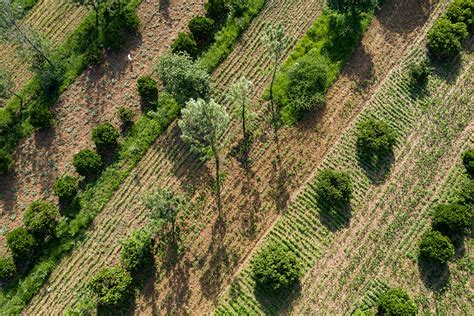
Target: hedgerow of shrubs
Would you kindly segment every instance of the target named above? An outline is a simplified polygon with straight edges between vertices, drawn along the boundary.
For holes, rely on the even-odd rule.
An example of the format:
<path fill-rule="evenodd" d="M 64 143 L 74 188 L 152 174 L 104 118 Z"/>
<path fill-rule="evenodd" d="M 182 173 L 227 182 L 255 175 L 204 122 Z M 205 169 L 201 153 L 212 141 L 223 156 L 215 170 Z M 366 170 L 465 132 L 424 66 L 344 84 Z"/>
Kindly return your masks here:
<path fill-rule="evenodd" d="M 31 258 L 33 258 L 36 251 L 37 244 L 33 236 L 26 228 L 22 227 L 17 227 L 7 233 L 6 238 L 7 245 L 11 252 L 13 258 L 16 263 L 28 262 Z"/>
<path fill-rule="evenodd" d="M 154 79 L 147 75 L 148 76 L 143 76 L 138 79 L 137 82 L 137 88 L 140 95 L 143 103 L 147 106 L 152 106 L 154 109 L 158 98 L 158 92 L 157 83 Z"/>
<path fill-rule="evenodd" d="M 16 275 L 16 267 L 14 261 L 12 257 L 7 257 L 1 256 L 0 259 L 0 280 L 3 281 L 8 280 L 12 278 Z"/>
<path fill-rule="evenodd" d="M 365 120 L 358 125 L 356 133 L 357 143 L 356 141 L 358 153 L 363 157 L 368 158 L 373 162 L 377 162 L 382 158 L 391 152 L 396 142 L 396 135 L 393 129 L 386 122 L 371 118 Z"/>
<path fill-rule="evenodd" d="M 56 181 L 53 187 L 53 194 L 59 198 L 61 200 L 67 201 L 71 201 L 77 194 L 78 190 L 78 187 L 77 178 L 68 175 L 64 175 L 59 178 Z"/>
<path fill-rule="evenodd" d="M 323 169 L 319 174 L 317 178 L 316 188 L 316 192 L 318 199 L 326 205 L 330 207 L 341 207 L 348 204 L 350 200 L 352 193 L 352 185 L 350 177 L 347 173 L 343 172 L 339 172 L 329 169 Z"/>
<path fill-rule="evenodd" d="M 468 174 L 472 177 L 474 177 L 474 151 L 473 149 L 469 149 L 463 153 L 462 160 L 464 166 Z"/>
<path fill-rule="evenodd" d="M 33 201 L 25 211 L 23 221 L 27 229 L 34 235 L 42 238 L 53 235 L 56 226 L 58 222 L 59 214 L 58 210 L 55 205 L 49 202 L 41 201 Z"/>
<path fill-rule="evenodd" d="M 131 273 L 136 273 L 139 269 L 144 267 L 146 263 L 150 261 L 152 253 L 152 239 L 151 232 L 146 229 L 132 232 L 131 236 L 122 243 L 121 257 L 121 261 L 122 265 L 125 269 Z"/>
<path fill-rule="evenodd" d="M 460 52 L 462 47 L 462 43 L 467 36 L 468 35 L 465 23 L 453 23 L 446 18 L 440 18 L 435 23 L 428 33 L 427 36 L 427 47 L 430 54 L 433 58 L 444 61 L 449 61 L 456 57 Z"/>
<path fill-rule="evenodd" d="M 457 235 L 461 236 L 467 232 L 471 227 L 472 223 L 472 209 L 462 205 L 456 204 L 443 204 L 436 206 L 432 215 L 432 225 L 433 229 L 438 231 L 447 236 L 452 238 Z"/>
<path fill-rule="evenodd" d="M 89 149 L 85 149 L 74 155 L 73 160 L 73 165 L 78 173 L 79 174 L 86 177 L 90 177 L 98 175 L 102 169 L 103 165 L 100 155 L 94 151 Z"/>
<path fill-rule="evenodd" d="M 100 306 L 117 308 L 126 307 L 131 294 L 132 277 L 130 276 L 129 272 L 117 266 L 102 269 L 95 275 L 89 283 L 89 287 L 96 296 L 98 305 Z"/>
<path fill-rule="evenodd" d="M 116 128 L 110 123 L 106 122 L 106 123 L 101 124 L 94 128 L 92 135 L 92 139 L 96 146 L 100 150 L 111 149 L 117 146 L 118 142 L 118 139 L 120 135 Z"/>
<path fill-rule="evenodd" d="M 455 253 L 454 247 L 449 238 L 437 231 L 429 231 L 422 236 L 419 248 L 420 257 L 428 262 L 441 265 L 445 264 L 454 257 Z"/>
<path fill-rule="evenodd" d="M 381 296 L 378 305 L 378 312 L 380 315 L 391 316 L 412 316 L 416 315 L 418 311 L 418 307 L 416 303 L 410 298 L 406 291 L 402 289 L 395 288 L 389 290 Z"/>
<path fill-rule="evenodd" d="M 302 274 L 302 269 L 296 255 L 283 245 L 279 244 L 273 244 L 263 249 L 252 261 L 252 273 L 258 287 L 271 293 L 280 293 L 291 288 L 296 283 L 297 283 Z"/>

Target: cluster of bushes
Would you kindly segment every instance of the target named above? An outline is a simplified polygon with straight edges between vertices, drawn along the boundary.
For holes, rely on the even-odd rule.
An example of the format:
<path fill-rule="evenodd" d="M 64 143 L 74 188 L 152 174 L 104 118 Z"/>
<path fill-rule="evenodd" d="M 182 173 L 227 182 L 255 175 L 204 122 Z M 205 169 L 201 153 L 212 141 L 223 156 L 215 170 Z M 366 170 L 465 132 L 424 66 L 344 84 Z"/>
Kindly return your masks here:
<path fill-rule="evenodd" d="M 442 61 L 450 61 L 458 55 L 462 49 L 462 45 L 467 36 L 472 33 L 474 25 L 474 21 L 473 17 L 474 13 L 474 3 L 470 0 L 454 0 L 448 7 L 446 14 L 435 22 L 435 23 L 427 35 L 427 47 L 430 54 L 433 58 Z"/>

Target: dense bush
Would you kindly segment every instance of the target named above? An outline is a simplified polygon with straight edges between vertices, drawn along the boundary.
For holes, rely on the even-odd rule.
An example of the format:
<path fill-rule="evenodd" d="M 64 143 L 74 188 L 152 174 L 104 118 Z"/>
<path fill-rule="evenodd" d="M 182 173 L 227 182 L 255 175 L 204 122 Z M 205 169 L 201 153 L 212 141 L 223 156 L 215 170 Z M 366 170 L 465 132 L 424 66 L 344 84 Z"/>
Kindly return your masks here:
<path fill-rule="evenodd" d="M 93 277 L 89 284 L 92 291 L 97 297 L 99 306 L 120 307 L 126 306 L 129 297 L 131 293 L 131 289 L 132 279 L 129 272 L 119 267 L 109 267 L 101 270 Z"/>
<path fill-rule="evenodd" d="M 357 148 L 359 153 L 363 156 L 372 159 L 372 161 L 382 158 L 390 153 L 396 141 L 396 135 L 393 129 L 385 122 L 371 118 L 363 121 L 357 128 L 356 134 L 357 140 Z"/>
<path fill-rule="evenodd" d="M 134 114 L 132 110 L 128 107 L 120 107 L 118 111 L 118 116 L 120 120 L 123 125 L 128 125 L 132 123 L 133 118 Z"/>
<path fill-rule="evenodd" d="M 444 236 L 440 232 L 436 231 L 429 231 L 422 236 L 419 248 L 421 258 L 429 262 L 437 264 L 444 264 L 448 262 L 454 255 L 455 251 L 454 247 L 448 237 Z"/>
<path fill-rule="evenodd" d="M 378 2 L 377 0 L 356 0 L 358 1 L 350 0 L 329 0 L 328 3 L 328 7 L 333 10 L 340 11 L 345 13 L 349 12 L 354 13 L 352 12 L 366 11 L 374 8 Z"/>
<path fill-rule="evenodd" d="M 226 0 L 206 0 L 208 1 L 204 5 L 208 16 L 213 19 L 217 21 L 223 21 L 227 16 L 229 12 L 229 8 Z"/>
<path fill-rule="evenodd" d="M 469 208 L 461 205 L 455 204 L 441 204 L 436 207 L 432 215 L 432 228 L 440 232 L 449 237 L 452 237 L 456 235 L 463 235 L 471 227 L 472 219 L 472 210 Z"/>
<path fill-rule="evenodd" d="M 140 95 L 143 103 L 148 106 L 153 106 L 151 107 L 155 108 L 158 97 L 158 93 L 157 82 L 150 76 L 141 76 L 137 81 L 137 88 Z"/>
<path fill-rule="evenodd" d="M 474 204 L 474 180 L 470 180 L 470 181 L 465 182 L 461 188 L 459 194 L 460 204 L 465 205 L 471 208 Z"/>
<path fill-rule="evenodd" d="M 0 259 L 0 280 L 4 281 L 13 278 L 16 274 L 16 267 L 14 261 L 12 257 L 7 257 L 1 256 Z"/>
<path fill-rule="evenodd" d="M 350 177 L 347 173 L 343 172 L 339 172 L 329 169 L 323 169 L 319 174 L 317 178 L 316 191 L 318 198 L 324 203 L 329 206 L 341 207 L 349 203 L 351 197 L 352 191 L 352 185 Z"/>
<path fill-rule="evenodd" d="M 0 174 L 6 173 L 10 170 L 13 163 L 13 158 L 11 154 L 2 149 L 0 149 Z"/>
<path fill-rule="evenodd" d="M 326 59 L 321 56 L 316 56 L 306 55 L 288 69 L 288 82 L 287 93 L 290 104 L 298 110 L 309 110 L 316 107 L 320 107 L 324 104 L 325 94 L 328 84 L 328 80 L 327 75 L 329 71 L 328 62 Z"/>
<path fill-rule="evenodd" d="M 31 106 L 30 113 L 30 122 L 33 127 L 38 128 L 46 128 L 52 125 L 53 115 L 52 113 L 46 106 L 42 105 L 39 103 L 35 103 Z"/>
<path fill-rule="evenodd" d="M 456 57 L 460 52 L 462 47 L 462 43 L 468 34 L 464 23 L 453 23 L 445 18 L 441 18 L 436 21 L 434 25 L 427 34 L 427 47 L 431 56 L 436 59 L 445 61 L 449 61 Z"/>
<path fill-rule="evenodd" d="M 232 17 L 238 18 L 243 16 L 244 13 L 249 6 L 249 0 L 231 0 L 230 7 Z"/>
<path fill-rule="evenodd" d="M 300 264 L 295 254 L 284 246 L 279 244 L 273 244 L 263 249 L 252 261 L 252 273 L 258 287 L 259 287 L 270 292 L 280 292 L 288 289 L 296 283 L 301 276 L 302 272 Z"/>
<path fill-rule="evenodd" d="M 101 158 L 96 152 L 89 149 L 85 149 L 74 155 L 73 160 L 73 165 L 78 173 L 83 176 L 89 177 L 97 175 L 101 171 L 103 166 Z"/>
<path fill-rule="evenodd" d="M 63 175 L 63 176 L 57 179 L 53 187 L 53 194 L 59 198 L 61 200 L 67 201 L 71 201 L 77 194 L 78 190 L 78 186 L 77 179 L 74 177 L 67 175 Z"/>
<path fill-rule="evenodd" d="M 177 53 L 186 53 L 193 58 L 196 58 L 198 54 L 198 49 L 197 44 L 195 40 L 190 33 L 180 32 L 178 36 L 173 42 L 171 46 L 171 51 L 176 54 Z"/>
<path fill-rule="evenodd" d="M 188 24 L 188 27 L 191 33 L 199 48 L 202 48 L 208 45 L 212 41 L 214 32 L 214 20 L 200 16 L 192 18 Z"/>
<path fill-rule="evenodd" d="M 465 24 L 469 32 L 472 32 L 474 25 L 474 1 L 470 0 L 454 0 L 448 7 L 446 14 L 447 18 L 453 23 L 461 22 Z"/>
<path fill-rule="evenodd" d="M 128 271 L 132 273 L 137 271 L 139 269 L 145 267 L 145 264 L 150 260 L 152 253 L 152 237 L 150 231 L 146 230 L 139 230 L 133 232 L 129 238 L 123 241 L 121 253 L 121 258 L 122 266 Z"/>
<path fill-rule="evenodd" d="M 96 146 L 98 150 L 109 149 L 116 147 L 118 142 L 118 139 L 120 135 L 116 128 L 110 123 L 106 122 L 97 126 L 93 130 L 92 139 Z"/>
<path fill-rule="evenodd" d="M 423 86 L 427 83 L 429 74 L 430 74 L 430 68 L 427 60 L 424 60 L 418 63 L 414 63 L 411 65 L 409 70 L 410 82 L 413 85 Z"/>
<path fill-rule="evenodd" d="M 52 203 L 43 201 L 33 201 L 25 211 L 23 221 L 27 229 L 33 234 L 42 238 L 53 235 L 56 226 L 59 213 L 56 207 Z"/>
<path fill-rule="evenodd" d="M 406 291 L 402 289 L 395 288 L 391 289 L 382 295 L 379 301 L 378 311 L 380 315 L 391 316 L 413 316 L 417 314 L 418 308 L 416 304 L 409 296 Z"/>
<path fill-rule="evenodd" d="M 17 264 L 29 261 L 33 258 L 35 253 L 37 244 L 32 234 L 28 232 L 26 228 L 22 227 L 19 227 L 14 229 L 7 233 L 6 238 L 7 245 L 11 252 L 14 260 Z"/>
<path fill-rule="evenodd" d="M 468 174 L 472 177 L 474 177 L 474 150 L 472 149 L 471 149 L 464 152 L 462 158 L 463 164 Z"/>

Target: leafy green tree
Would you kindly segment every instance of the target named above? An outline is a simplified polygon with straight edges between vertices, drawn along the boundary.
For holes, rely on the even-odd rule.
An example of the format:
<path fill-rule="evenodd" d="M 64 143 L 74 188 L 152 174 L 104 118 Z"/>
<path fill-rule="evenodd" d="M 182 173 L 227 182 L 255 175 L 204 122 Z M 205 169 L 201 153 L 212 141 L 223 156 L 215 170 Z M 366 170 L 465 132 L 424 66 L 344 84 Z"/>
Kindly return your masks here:
<path fill-rule="evenodd" d="M 434 230 L 436 230 L 449 237 L 452 237 L 456 235 L 462 235 L 466 233 L 471 227 L 472 223 L 472 209 L 465 206 L 460 205 L 456 204 L 439 204 L 434 210 L 432 217 L 432 226 Z"/>
<path fill-rule="evenodd" d="M 30 116 L 29 120 L 32 126 L 39 129 L 44 129 L 50 127 L 52 123 L 53 119 L 53 115 L 49 108 L 46 106 L 38 102 L 35 102 L 31 104 L 29 112 Z"/>
<path fill-rule="evenodd" d="M 472 33 L 474 26 L 474 2 L 471 0 L 454 0 L 448 7 L 446 14 L 447 18 L 453 23 L 457 23 L 459 22 L 464 23 L 467 27 L 468 32 Z"/>
<path fill-rule="evenodd" d="M 23 99 L 19 94 L 15 93 L 15 85 L 11 77 L 10 73 L 5 70 L 5 69 L 0 67 L 0 99 L 4 99 L 8 98 L 12 95 L 19 99 L 20 103 L 20 108 L 23 108 Z"/>
<path fill-rule="evenodd" d="M 213 19 L 201 16 L 197 16 L 192 18 L 188 24 L 188 27 L 190 31 L 198 46 L 198 47 L 202 48 L 208 45 L 212 41 L 214 33 L 214 21 Z"/>
<path fill-rule="evenodd" d="M 389 316 L 415 316 L 418 311 L 418 307 L 415 302 L 411 299 L 405 290 L 397 288 L 393 288 L 395 289 L 391 289 L 382 295 L 379 301 L 378 311 L 380 315 Z"/>
<path fill-rule="evenodd" d="M 69 202 L 77 195 L 78 191 L 78 187 L 77 178 L 68 175 L 64 175 L 59 178 L 56 181 L 53 187 L 53 194 L 59 198 L 61 200 Z"/>
<path fill-rule="evenodd" d="M 340 172 L 329 169 L 324 169 L 318 174 L 316 187 L 316 191 L 318 198 L 324 203 L 329 206 L 333 206 L 337 208 L 343 207 L 349 203 L 353 191 L 352 184 L 349 174 L 345 172 Z"/>
<path fill-rule="evenodd" d="M 257 286 L 271 293 L 279 293 L 289 289 L 298 281 L 302 274 L 301 266 L 297 258 L 294 253 L 284 246 L 280 244 L 273 244 L 263 249 L 251 262 L 253 279 L 255 279 Z"/>
<path fill-rule="evenodd" d="M 474 204 L 474 180 L 469 180 L 464 183 L 460 190 L 459 195 L 459 203 L 468 207 L 472 207 Z"/>
<path fill-rule="evenodd" d="M 13 165 L 13 156 L 3 149 L 0 149 L 0 174 L 2 174 L 6 173 L 11 170 L 12 165 Z"/>
<path fill-rule="evenodd" d="M 388 154 L 392 149 L 396 142 L 396 135 L 394 130 L 386 122 L 371 118 L 363 121 L 357 128 L 356 134 L 357 142 L 357 149 L 361 155 L 372 160 L 372 162 L 377 161 Z"/>
<path fill-rule="evenodd" d="M 133 123 L 133 120 L 134 114 L 132 109 L 128 107 L 122 106 L 124 107 L 120 107 L 117 114 L 122 124 L 125 126 L 129 125 Z"/>
<path fill-rule="evenodd" d="M 1 256 L 0 259 L 0 280 L 4 281 L 13 278 L 16 274 L 17 271 L 16 268 L 14 261 L 12 257 L 7 257 Z"/>
<path fill-rule="evenodd" d="M 243 139 L 246 140 L 248 135 L 247 134 L 246 122 L 248 118 L 249 114 L 247 108 L 251 103 L 254 90 L 254 86 L 252 82 L 244 77 L 239 78 L 241 79 L 235 81 L 229 89 L 227 96 L 229 101 L 233 102 L 237 109 L 240 114 L 242 125 Z"/>
<path fill-rule="evenodd" d="M 413 85 L 423 86 L 427 84 L 429 74 L 431 72 L 428 61 L 425 58 L 423 61 L 416 63 L 412 64 L 409 69 L 410 83 Z"/>
<path fill-rule="evenodd" d="M 110 267 L 100 270 L 92 279 L 89 283 L 89 286 L 92 291 L 97 297 L 97 302 L 99 306 L 112 307 L 125 307 L 131 294 L 132 277 L 130 276 L 129 272 L 117 266 L 115 267 Z"/>
<path fill-rule="evenodd" d="M 194 59 L 195 58 L 196 58 L 199 52 L 198 48 L 197 43 L 192 34 L 185 32 L 180 32 L 177 37 L 173 42 L 171 46 L 171 50 L 173 54 L 185 53 L 187 54 Z"/>
<path fill-rule="evenodd" d="M 22 227 L 17 227 L 7 233 L 6 238 L 7 245 L 11 252 L 14 260 L 17 264 L 22 263 L 24 264 L 29 261 L 34 257 L 36 250 L 37 244 L 33 236 L 26 228 Z"/>
<path fill-rule="evenodd" d="M 468 174 L 472 177 L 474 177 L 474 151 L 473 149 L 469 149 L 463 153 L 462 160 L 464 166 Z"/>
<path fill-rule="evenodd" d="M 427 36 L 427 47 L 430 55 L 436 59 L 444 61 L 449 61 L 456 57 L 460 52 L 462 47 L 462 43 L 468 34 L 464 23 L 453 23 L 445 18 L 440 18 L 435 23 L 428 33 Z"/>
<path fill-rule="evenodd" d="M 213 156 L 215 160 L 216 180 L 216 191 L 218 211 L 220 212 L 221 208 L 220 189 L 220 163 L 219 154 L 220 146 L 222 142 L 221 138 L 228 127 L 229 117 L 224 107 L 216 102 L 212 99 L 208 102 L 202 99 L 196 100 L 192 99 L 186 103 L 186 107 L 182 111 L 182 118 L 177 122 L 182 132 L 181 138 L 191 146 L 191 150 L 206 157 Z"/>
<path fill-rule="evenodd" d="M 137 88 L 143 102 L 148 106 L 152 105 L 156 105 L 156 104 L 158 97 L 158 93 L 157 82 L 150 76 L 141 76 L 137 81 Z"/>
<path fill-rule="evenodd" d="M 210 75 L 196 63 L 194 63 L 191 57 L 185 54 L 166 54 L 161 56 L 155 68 L 164 86 L 166 92 L 167 92 L 173 96 L 179 104 L 184 105 L 188 100 L 201 98 L 207 100 L 212 92 Z"/>
<path fill-rule="evenodd" d="M 238 18 L 243 16 L 243 15 L 249 7 L 249 0 L 231 0 L 230 6 L 231 10 L 231 15 Z"/>
<path fill-rule="evenodd" d="M 59 214 L 58 209 L 52 203 L 43 201 L 33 201 L 25 211 L 23 221 L 26 228 L 34 235 L 43 238 L 54 235 L 54 231 L 56 227 L 58 222 Z"/>
<path fill-rule="evenodd" d="M 445 264 L 454 257 L 455 253 L 454 247 L 449 238 L 443 235 L 437 231 L 429 231 L 422 236 L 421 241 L 419 247 L 420 257 L 425 260 L 437 264 Z"/>
<path fill-rule="evenodd" d="M 98 149 L 101 150 L 111 149 L 117 146 L 118 142 L 118 139 L 120 135 L 116 128 L 110 123 L 106 122 L 97 126 L 93 130 L 92 139 Z"/>
<path fill-rule="evenodd" d="M 226 0 L 207 0 L 204 6 L 205 6 L 206 11 L 208 16 L 217 21 L 223 21 L 227 16 L 229 12 L 228 1 Z"/>
<path fill-rule="evenodd" d="M 132 273 L 138 272 L 138 269 L 146 267 L 144 266 L 150 259 L 152 255 L 152 236 L 150 230 L 146 229 L 136 230 L 131 233 L 130 237 L 122 242 L 121 259 L 122 266 L 128 271 Z"/>
<path fill-rule="evenodd" d="M 73 165 L 78 173 L 79 174 L 86 177 L 91 177 L 97 175 L 101 171 L 103 166 L 101 158 L 96 152 L 89 149 L 85 149 L 74 155 L 73 160 Z"/>

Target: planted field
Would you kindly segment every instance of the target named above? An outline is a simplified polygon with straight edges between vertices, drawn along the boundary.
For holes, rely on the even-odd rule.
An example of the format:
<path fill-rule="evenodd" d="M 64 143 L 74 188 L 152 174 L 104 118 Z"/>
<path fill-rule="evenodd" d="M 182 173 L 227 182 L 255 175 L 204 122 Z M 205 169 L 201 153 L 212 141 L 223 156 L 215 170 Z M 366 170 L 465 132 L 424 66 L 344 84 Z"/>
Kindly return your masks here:
<path fill-rule="evenodd" d="M 248 173 L 230 153 L 235 142 L 229 144 L 224 168 L 223 199 L 224 221 L 216 221 L 216 213 L 210 187 L 212 164 L 207 166 L 198 160 L 179 139 L 179 129 L 174 125 L 149 151 L 95 221 L 85 243 L 63 261 L 51 276 L 50 281 L 26 309 L 26 313 L 60 312 L 87 298 L 85 285 L 94 272 L 117 261 L 121 245 L 116 241 L 129 235 L 132 228 L 143 227 L 147 221 L 147 211 L 142 204 L 141 197 L 147 192 L 158 187 L 174 188 L 190 195 L 197 207 L 186 215 L 186 224 L 181 232 L 185 251 L 173 267 L 161 270 L 155 279 L 148 282 L 137 303 L 137 312 L 179 313 L 210 312 L 240 266 L 258 243 L 258 239 L 286 207 L 293 196 L 292 192 L 307 180 L 340 135 L 362 109 L 372 104 L 365 102 L 368 97 L 385 85 L 392 66 L 399 63 L 400 59 L 413 44 L 420 42 L 440 8 L 422 1 L 414 3 L 403 1 L 397 4 L 389 3 L 383 5 L 338 80 L 330 90 L 326 110 L 309 113 L 307 119 L 295 127 L 280 130 L 278 144 L 273 140 L 272 130 L 263 118 L 254 123 L 255 138 L 250 157 L 253 162 Z M 255 95 L 260 96 L 269 80 L 269 60 L 260 41 L 260 34 L 266 25 L 278 21 L 282 22 L 290 39 L 286 52 L 311 25 L 322 9 L 318 1 L 269 1 L 264 10 L 254 21 L 232 53 L 214 73 L 217 90 L 217 97 L 220 101 L 226 89 L 225 83 L 229 83 L 243 75 L 253 80 L 257 87 Z M 264 110 L 256 103 L 253 110 L 260 113 Z M 237 134 L 239 124 L 235 123 L 231 129 Z M 403 7 L 414 10 L 399 10 Z"/>

